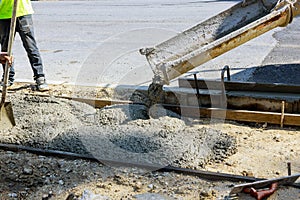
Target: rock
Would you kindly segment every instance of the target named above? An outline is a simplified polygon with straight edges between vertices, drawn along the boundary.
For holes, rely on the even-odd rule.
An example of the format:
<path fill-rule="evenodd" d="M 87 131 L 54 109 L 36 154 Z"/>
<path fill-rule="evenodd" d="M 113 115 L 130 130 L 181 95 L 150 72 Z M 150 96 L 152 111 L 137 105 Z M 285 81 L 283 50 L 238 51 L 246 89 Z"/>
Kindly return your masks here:
<path fill-rule="evenodd" d="M 64 185 L 64 181 L 63 180 L 59 180 L 58 182 L 60 185 Z"/>
<path fill-rule="evenodd" d="M 9 193 L 8 196 L 12 198 L 17 198 L 19 196 L 15 193 Z"/>
<path fill-rule="evenodd" d="M 217 193 L 213 190 L 205 191 L 205 190 L 201 192 L 200 195 L 200 200 L 207 200 L 216 199 L 214 197 L 216 194 Z"/>
<path fill-rule="evenodd" d="M 73 200 L 77 199 L 75 194 L 74 193 L 70 193 L 66 199 L 67 200 Z"/>
<path fill-rule="evenodd" d="M 262 128 L 267 128 L 268 125 L 266 121 L 262 126 Z"/>
<path fill-rule="evenodd" d="M 210 197 L 212 195 L 210 191 L 203 191 L 199 194 L 203 197 Z"/>
<path fill-rule="evenodd" d="M 153 184 L 149 184 L 147 187 L 152 190 L 153 188 L 154 190 L 154 185 Z"/>
<path fill-rule="evenodd" d="M 25 191 L 21 191 L 19 192 L 21 199 L 23 199 L 29 194 Z"/>
<path fill-rule="evenodd" d="M 243 176 L 254 177 L 254 176 L 253 172 L 244 170 L 242 173 Z"/>
<path fill-rule="evenodd" d="M 212 196 L 216 196 L 217 195 L 217 191 L 216 190 L 212 190 L 211 192 Z"/>
<path fill-rule="evenodd" d="M 277 141 L 275 142 L 280 142 L 281 140 L 281 136 L 279 135 L 277 135 L 273 137 L 273 140 Z"/>
<path fill-rule="evenodd" d="M 48 200 L 49 196 L 48 194 L 43 194 L 42 196 L 42 200 Z"/>
<path fill-rule="evenodd" d="M 235 164 L 235 162 L 233 161 L 227 161 L 224 163 L 228 166 L 234 166 Z"/>
<path fill-rule="evenodd" d="M 28 175 L 32 175 L 33 173 L 33 169 L 31 167 L 25 166 L 23 169 L 23 174 Z"/>
<path fill-rule="evenodd" d="M 175 190 L 175 194 L 185 194 L 185 189 L 181 187 L 180 187 Z"/>
<path fill-rule="evenodd" d="M 136 191 L 140 191 L 142 189 L 143 185 L 141 182 L 136 182 L 135 186 L 134 184 L 134 188 Z"/>
<path fill-rule="evenodd" d="M 103 183 L 98 183 L 97 182 L 96 187 L 106 189 L 111 189 L 111 185 Z"/>
<path fill-rule="evenodd" d="M 118 184 L 121 185 L 128 185 L 128 179 L 125 177 L 121 175 L 115 175 L 114 177 L 114 181 Z"/>

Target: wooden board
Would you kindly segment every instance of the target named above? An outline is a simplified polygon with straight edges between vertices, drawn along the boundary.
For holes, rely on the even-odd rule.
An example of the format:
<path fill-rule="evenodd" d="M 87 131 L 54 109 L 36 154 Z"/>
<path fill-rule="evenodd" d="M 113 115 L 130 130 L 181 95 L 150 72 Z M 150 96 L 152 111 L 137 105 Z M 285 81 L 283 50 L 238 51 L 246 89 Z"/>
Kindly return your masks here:
<path fill-rule="evenodd" d="M 281 113 L 271 112 L 250 111 L 246 110 L 236 110 L 216 108 L 206 108 L 200 107 L 202 108 L 191 106 L 179 106 L 169 105 L 163 104 L 164 107 L 173 111 L 179 113 L 184 116 L 195 118 L 206 117 L 214 119 L 219 119 L 239 121 L 250 122 L 264 123 L 277 124 L 281 124 Z M 284 113 L 283 125 L 300 126 L 300 114 L 294 114 Z"/>

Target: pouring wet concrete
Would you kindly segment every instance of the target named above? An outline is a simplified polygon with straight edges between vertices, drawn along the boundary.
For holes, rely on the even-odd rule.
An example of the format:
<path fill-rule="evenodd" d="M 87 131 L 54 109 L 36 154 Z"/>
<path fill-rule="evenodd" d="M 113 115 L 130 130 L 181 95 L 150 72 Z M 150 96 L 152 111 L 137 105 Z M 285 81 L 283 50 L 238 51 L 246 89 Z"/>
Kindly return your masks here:
<path fill-rule="evenodd" d="M 180 167 L 198 168 L 202 167 L 209 162 L 219 162 L 236 152 L 236 142 L 234 138 L 220 131 L 209 128 L 201 128 L 188 124 L 175 113 L 156 108 L 157 112 L 161 112 L 166 115 L 155 118 L 148 116 L 147 109 L 144 105 L 114 105 L 100 109 L 96 109 L 86 104 L 68 100 L 51 97 L 42 97 L 16 94 L 10 96 L 13 103 L 13 108 L 17 125 L 12 130 L 1 130 L 0 142 L 9 143 L 20 144 L 34 147 L 66 151 L 83 154 L 91 155 L 100 160 L 110 160 L 133 163 L 161 165 L 165 166 L 170 164 Z"/>

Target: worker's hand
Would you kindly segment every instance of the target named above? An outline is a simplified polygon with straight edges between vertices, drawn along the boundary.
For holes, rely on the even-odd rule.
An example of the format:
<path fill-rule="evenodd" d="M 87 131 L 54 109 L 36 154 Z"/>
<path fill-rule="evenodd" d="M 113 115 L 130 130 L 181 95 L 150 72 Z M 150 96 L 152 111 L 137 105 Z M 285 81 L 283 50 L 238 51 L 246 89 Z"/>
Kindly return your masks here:
<path fill-rule="evenodd" d="M 11 65 L 13 61 L 13 57 L 11 56 L 7 56 L 9 55 L 5 52 L 0 52 L 0 62 L 1 64 L 5 64 L 7 60 L 9 64 L 10 65 Z"/>

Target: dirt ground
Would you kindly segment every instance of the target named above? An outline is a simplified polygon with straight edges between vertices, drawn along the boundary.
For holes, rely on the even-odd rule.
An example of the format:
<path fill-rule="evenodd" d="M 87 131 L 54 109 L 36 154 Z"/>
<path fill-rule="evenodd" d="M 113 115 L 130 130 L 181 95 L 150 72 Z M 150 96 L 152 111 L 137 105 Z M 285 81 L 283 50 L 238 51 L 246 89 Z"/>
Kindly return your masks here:
<path fill-rule="evenodd" d="M 171 164 L 175 166 L 264 178 L 287 176 L 287 162 L 291 162 L 293 174 L 300 173 L 299 144 L 299 137 L 300 129 L 296 127 L 286 127 L 282 128 L 266 124 L 246 124 L 234 122 L 218 122 L 214 123 L 209 119 L 181 119 L 175 114 L 164 111 L 169 116 L 162 116 L 157 119 L 149 119 L 144 113 L 143 107 L 131 107 L 115 106 L 98 110 L 84 104 L 67 100 L 63 100 L 52 97 L 48 98 L 33 97 L 24 95 L 11 95 L 14 111 L 20 109 L 15 115 L 18 125 L 12 130 L 2 131 L 0 139 L 2 143 L 20 144 L 44 149 L 53 149 L 93 155 L 100 160 L 109 159 L 133 162 L 147 162 L 166 165 Z M 98 162 L 76 159 L 76 160 L 37 155 L 26 152 L 17 152 L 0 150 L 0 199 L 138 199 L 226 199 L 233 185 L 238 183 L 220 181 L 216 182 L 207 181 L 196 177 L 173 173 L 167 173 L 115 166 L 105 162 L 106 166 Z M 282 187 L 268 199 L 300 199 L 300 189 L 288 187 Z M 238 199 L 254 199 L 248 195 L 240 194 Z"/>
<path fill-rule="evenodd" d="M 40 156 L 24 152 L 9 152 L 0 150 L 1 176 L 1 199 L 89 199 L 86 197 L 95 195 L 95 199 L 117 199 L 146 199 L 152 197 L 156 197 L 152 199 L 224 199 L 229 192 L 233 184 L 238 183 L 220 182 L 209 182 L 196 177 L 186 176 L 180 174 L 152 172 L 142 172 L 137 169 L 129 169 L 123 168 L 107 167 L 95 162 L 80 160 L 71 160 L 52 157 Z M 214 171 L 267 178 L 285 176 L 287 172 L 286 167 L 286 162 L 291 160 L 293 173 L 299 173 L 299 130 L 290 128 L 280 129 L 277 127 L 265 127 L 267 128 L 248 126 L 235 123 L 225 123 L 222 130 L 236 137 L 238 143 L 237 152 L 223 161 L 218 163 L 211 163 L 205 166 L 204 169 Z M 272 199 L 299 199 L 300 190 L 292 188 L 282 187 L 273 195 Z M 241 195 L 239 199 L 253 199 L 245 195 Z M 198 126 L 209 126 L 203 122 L 203 124 Z"/>

